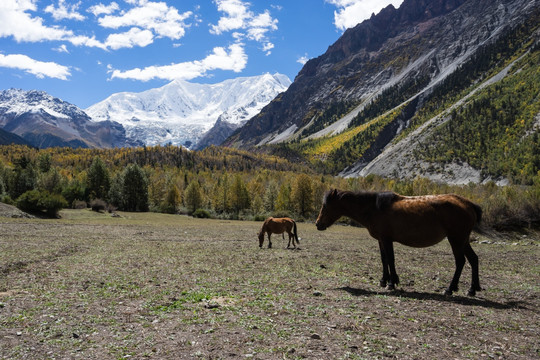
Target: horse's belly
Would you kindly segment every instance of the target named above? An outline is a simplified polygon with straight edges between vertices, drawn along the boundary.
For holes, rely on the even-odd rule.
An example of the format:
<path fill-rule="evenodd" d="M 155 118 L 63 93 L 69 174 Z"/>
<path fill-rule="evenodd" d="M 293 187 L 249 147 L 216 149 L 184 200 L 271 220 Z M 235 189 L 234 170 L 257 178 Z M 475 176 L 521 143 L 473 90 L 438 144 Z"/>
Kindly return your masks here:
<path fill-rule="evenodd" d="M 432 246 L 442 241 L 446 236 L 440 233 L 419 232 L 413 233 L 401 234 L 393 238 L 394 241 L 402 244 L 408 246 L 421 248 L 426 247 Z"/>
<path fill-rule="evenodd" d="M 421 221 L 415 221 L 417 219 L 410 218 L 400 224 L 400 227 L 396 222 L 395 226 L 381 228 L 380 236 L 375 236 L 373 237 L 384 239 L 389 239 L 407 246 L 416 247 L 426 247 L 434 245 L 442 241 L 447 235 L 443 227 L 435 220 L 431 222 Z"/>

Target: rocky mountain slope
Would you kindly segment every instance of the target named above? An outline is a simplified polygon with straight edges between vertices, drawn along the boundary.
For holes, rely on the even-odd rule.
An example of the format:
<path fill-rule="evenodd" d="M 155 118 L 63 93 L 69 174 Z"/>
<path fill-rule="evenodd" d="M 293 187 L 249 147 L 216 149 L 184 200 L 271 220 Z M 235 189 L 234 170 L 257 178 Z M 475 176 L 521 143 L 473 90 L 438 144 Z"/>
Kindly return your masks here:
<path fill-rule="evenodd" d="M 280 74 L 266 74 L 261 76 L 237 78 L 214 84 L 199 84 L 176 80 L 162 87 L 139 93 L 117 93 L 85 110 L 96 121 L 117 121 L 125 127 L 128 137 L 147 145 L 164 144 L 182 145 L 191 148 L 202 148 L 211 144 L 219 143 L 238 127 L 255 115 L 278 94 L 286 90 L 291 81 L 285 76 Z M 210 131 L 207 137 L 202 136 Z"/>
<path fill-rule="evenodd" d="M 504 179 L 508 174 L 473 159 L 469 165 L 467 156 L 421 158 L 422 147 L 427 141 L 435 143 L 436 139 L 425 135 L 436 127 L 443 126 L 446 121 L 434 122 L 429 119 L 452 118 L 452 109 L 458 112 L 476 97 L 473 93 L 480 83 L 487 88 L 509 76 L 518 76 L 515 69 L 505 68 L 511 64 L 532 69 L 522 81 L 531 84 L 533 93 L 536 73 L 534 69 L 537 49 L 540 2 L 535 0 L 405 0 L 399 9 L 389 6 L 376 15 L 344 33 L 324 54 L 308 62 L 288 89 L 224 142 L 227 146 L 243 148 L 275 144 L 267 150 L 290 156 L 301 156 L 331 172 L 349 176 L 373 174 L 403 178 L 421 176 L 452 182 L 482 181 L 492 178 Z M 532 102 L 527 111 L 523 110 L 524 126 L 510 142 L 516 144 L 538 132 L 534 119 L 538 112 L 538 98 L 520 100 Z M 496 140 L 504 135 L 498 133 L 480 142 Z M 526 64 L 515 62 L 527 52 Z M 393 148 L 393 158 L 380 155 Z M 412 141 L 413 130 L 424 135 Z M 512 92 L 516 86 L 505 85 L 505 91 Z M 456 175 L 442 178 L 441 173 Z M 402 144 L 399 148 L 391 147 L 398 142 Z"/>
<path fill-rule="evenodd" d="M 41 91 L 27 91 L 15 89 L 0 91 L 0 128 L 7 132 L 18 135 L 30 144 L 39 148 L 58 146 L 65 147 L 86 147 L 103 148 L 131 146 L 138 144 L 126 139 L 123 127 L 118 123 L 110 121 L 98 123 L 93 122 L 86 113 L 74 105 L 70 104 Z"/>

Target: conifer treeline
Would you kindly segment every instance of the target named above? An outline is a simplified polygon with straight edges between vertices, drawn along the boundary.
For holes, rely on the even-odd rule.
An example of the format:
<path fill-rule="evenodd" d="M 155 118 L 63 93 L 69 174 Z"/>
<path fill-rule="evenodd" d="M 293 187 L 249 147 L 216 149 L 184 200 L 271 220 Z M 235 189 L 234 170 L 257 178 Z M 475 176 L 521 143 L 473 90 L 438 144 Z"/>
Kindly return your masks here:
<path fill-rule="evenodd" d="M 318 174 L 301 164 L 293 164 L 283 159 L 234 150 L 213 147 L 201 152 L 191 152 L 175 146 L 104 150 L 53 148 L 40 150 L 18 145 L 0 146 L 0 201 L 14 204 L 28 211 L 41 211 L 53 215 L 65 207 L 91 207 L 99 210 L 108 207 L 129 211 L 152 211 L 170 213 L 187 213 L 195 216 L 259 220 L 269 216 L 292 216 L 299 220 L 314 221 L 325 192 L 332 188 L 356 191 L 394 191 L 404 195 L 418 195 L 444 193 L 456 193 L 469 198 L 483 206 L 485 225 L 495 229 L 509 229 L 540 226 L 540 176 L 535 177 L 533 186 L 513 186 L 499 187 L 492 183 L 482 185 L 454 186 L 439 184 L 420 178 L 410 181 L 387 179 L 372 175 L 362 178 L 344 178 Z"/>

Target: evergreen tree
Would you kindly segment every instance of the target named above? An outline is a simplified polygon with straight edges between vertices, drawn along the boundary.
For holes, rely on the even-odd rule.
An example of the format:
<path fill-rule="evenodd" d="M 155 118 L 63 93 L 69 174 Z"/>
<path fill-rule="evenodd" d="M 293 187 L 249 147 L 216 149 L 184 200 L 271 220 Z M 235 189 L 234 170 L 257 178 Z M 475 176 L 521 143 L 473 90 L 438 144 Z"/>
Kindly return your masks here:
<path fill-rule="evenodd" d="M 149 206 L 148 197 L 148 184 L 146 176 L 143 170 L 136 164 L 130 164 L 125 169 L 123 173 L 123 184 L 122 188 L 123 202 L 123 210 L 128 211 L 148 211 Z"/>
<path fill-rule="evenodd" d="M 92 199 L 97 198 L 102 199 L 106 199 L 109 191 L 111 182 L 109 172 L 105 164 L 99 157 L 95 157 L 87 173 L 87 182 L 86 186 L 89 193 L 89 198 Z"/>
<path fill-rule="evenodd" d="M 123 209 L 123 193 L 122 195 L 123 187 L 123 183 L 124 181 L 122 172 L 118 172 L 114 177 L 111 184 L 108 194 L 109 203 L 116 207 L 116 208 Z"/>
<path fill-rule="evenodd" d="M 23 155 L 22 157 L 14 161 L 15 168 L 11 175 L 8 183 L 9 185 L 9 193 L 12 199 L 16 199 L 25 192 L 35 189 L 37 182 L 37 172 L 34 165 L 28 156 Z"/>

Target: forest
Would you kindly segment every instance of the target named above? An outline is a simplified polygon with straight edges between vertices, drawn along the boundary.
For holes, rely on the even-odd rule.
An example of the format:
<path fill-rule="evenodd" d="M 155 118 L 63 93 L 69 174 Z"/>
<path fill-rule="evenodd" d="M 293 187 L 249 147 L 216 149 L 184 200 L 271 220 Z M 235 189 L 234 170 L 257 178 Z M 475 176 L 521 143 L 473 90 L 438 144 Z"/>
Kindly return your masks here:
<path fill-rule="evenodd" d="M 332 188 L 357 191 L 376 191 L 389 190 L 406 195 L 420 195 L 452 192 L 465 196 L 480 204 L 484 210 L 484 222 L 486 229 L 509 230 L 537 228 L 540 224 L 540 173 L 536 176 L 531 186 L 513 185 L 499 187 L 493 183 L 456 186 L 435 183 L 420 177 L 410 181 L 387 179 L 372 175 L 362 178 L 343 178 L 314 172 L 306 164 L 290 162 L 281 158 L 226 148 L 211 147 L 197 152 L 174 146 L 110 149 L 82 149 L 60 148 L 37 149 L 19 145 L 5 145 L 0 147 L 0 200 L 32 213 L 55 217 L 62 208 L 91 208 L 97 211 L 114 211 L 159 212 L 216 218 L 262 220 L 268 216 L 290 216 L 300 221 L 314 221 L 325 192 Z"/>

